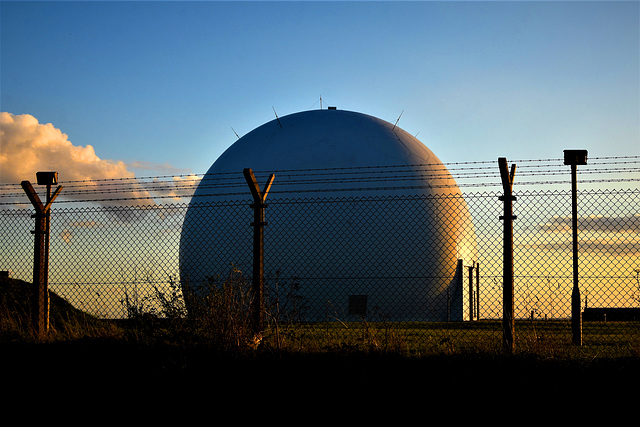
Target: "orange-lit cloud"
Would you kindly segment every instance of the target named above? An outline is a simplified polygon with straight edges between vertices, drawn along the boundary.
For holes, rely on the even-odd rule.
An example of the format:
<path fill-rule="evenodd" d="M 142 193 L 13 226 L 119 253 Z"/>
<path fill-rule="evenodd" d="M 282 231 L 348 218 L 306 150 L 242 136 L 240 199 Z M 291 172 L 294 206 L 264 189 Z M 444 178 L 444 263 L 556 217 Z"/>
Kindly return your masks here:
<path fill-rule="evenodd" d="M 636 257 L 640 255 L 640 241 L 631 239 L 623 240 L 593 239 L 578 241 L 580 253 L 589 253 L 606 254 L 616 256 Z M 543 251 L 561 251 L 569 253 L 572 251 L 573 245 L 572 241 L 565 240 L 557 242 L 547 242 L 532 244 L 525 244 L 521 247 Z"/>
<path fill-rule="evenodd" d="M 120 178 L 130 178 L 134 176 L 121 161 L 104 160 L 99 158 L 91 145 L 83 146 L 75 146 L 68 140 L 68 136 L 55 127 L 50 123 L 41 125 L 35 117 L 27 114 L 15 115 L 5 112 L 0 112 L 0 133 L 2 140 L 2 145 L 0 157 L 0 183 L 18 183 L 26 179 L 34 179 L 37 171 L 53 170 L 64 176 L 64 181 L 91 181 L 99 179 Z"/>
<path fill-rule="evenodd" d="M 60 238 L 67 244 L 71 244 L 74 236 L 73 230 L 75 229 L 98 228 L 102 227 L 102 223 L 92 220 L 86 221 L 71 221 L 63 231 L 59 233 Z"/>
<path fill-rule="evenodd" d="M 95 228 L 103 226 L 99 223 L 99 222 L 91 220 L 89 221 L 73 221 L 68 224 L 69 227 L 78 228 Z"/>
<path fill-rule="evenodd" d="M 636 214 L 616 216 L 591 215 L 578 218 L 579 246 L 580 253 L 599 253 L 617 256 L 625 256 L 634 257 L 640 255 L 640 215 Z M 569 252 L 573 249 L 572 232 L 572 216 L 554 216 L 545 223 L 540 225 L 538 229 L 542 232 L 538 243 L 521 245 L 522 247 L 544 251 L 560 251 Z"/>
<path fill-rule="evenodd" d="M 68 229 L 64 229 L 59 235 L 64 242 L 68 244 L 71 244 L 72 239 L 73 235 Z"/>
<path fill-rule="evenodd" d="M 28 114 L 16 115 L 6 112 L 0 112 L 0 138 L 2 142 L 0 149 L 0 184 L 18 184 L 26 179 L 34 183 L 37 171 L 57 171 L 60 184 L 64 187 L 59 199 L 94 202 L 106 206 L 154 206 L 153 196 L 160 196 L 164 199 L 177 199 L 191 196 L 199 178 L 194 177 L 178 177 L 167 180 L 155 180 L 151 183 L 136 179 L 134 173 L 130 168 L 160 168 L 164 171 L 174 173 L 181 171 L 168 164 L 154 165 L 144 161 L 134 162 L 130 166 L 121 161 L 101 159 L 91 145 L 81 146 L 72 144 L 67 135 L 50 123 L 42 124 L 34 117 Z M 18 186 L 14 193 L 23 191 Z"/>
<path fill-rule="evenodd" d="M 640 233 L 640 215 L 634 214 L 635 215 L 617 216 L 587 216 L 578 218 L 578 228 L 579 232 L 583 232 L 587 231 L 592 232 L 621 233 Z M 541 231 L 552 233 L 563 233 L 572 230 L 572 217 L 568 216 L 557 216 L 551 218 L 548 222 L 540 226 Z"/>

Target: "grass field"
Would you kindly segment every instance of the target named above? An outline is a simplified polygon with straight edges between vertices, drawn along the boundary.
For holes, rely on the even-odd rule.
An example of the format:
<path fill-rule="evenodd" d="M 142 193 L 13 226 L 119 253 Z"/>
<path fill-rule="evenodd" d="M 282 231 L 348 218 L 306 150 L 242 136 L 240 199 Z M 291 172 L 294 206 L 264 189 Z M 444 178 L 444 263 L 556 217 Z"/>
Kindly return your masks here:
<path fill-rule="evenodd" d="M 272 346 L 278 346 L 296 351 L 380 351 L 408 356 L 488 354 L 500 355 L 503 348 L 503 327 L 499 319 L 473 322 L 450 322 L 380 323 L 357 322 L 345 323 L 337 322 L 314 324 L 298 324 L 280 328 L 278 332 L 271 328 L 265 336 Z M 583 322 L 582 346 L 572 345 L 570 320 L 536 321 L 522 320 L 515 323 L 514 352 L 518 354 L 535 354 L 543 357 L 566 358 L 621 357 L 632 357 L 640 355 L 640 322 Z"/>

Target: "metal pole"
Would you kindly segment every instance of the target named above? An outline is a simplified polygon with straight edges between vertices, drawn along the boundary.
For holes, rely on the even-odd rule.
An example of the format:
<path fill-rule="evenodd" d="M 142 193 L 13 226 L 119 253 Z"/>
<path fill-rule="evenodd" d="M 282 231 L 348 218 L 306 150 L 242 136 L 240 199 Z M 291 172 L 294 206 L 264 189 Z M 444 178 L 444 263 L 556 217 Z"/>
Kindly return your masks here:
<path fill-rule="evenodd" d="M 577 200 L 577 164 L 571 164 L 572 184 L 572 223 L 573 245 L 573 286 L 571 299 L 572 313 L 572 329 L 573 343 L 576 345 L 582 345 L 582 330 L 581 307 L 578 272 L 578 245 Z"/>
<path fill-rule="evenodd" d="M 480 319 L 479 315 L 480 311 L 480 294 L 479 289 L 480 277 L 479 268 L 480 268 L 479 263 L 476 263 L 476 317 L 478 321 Z"/>
<path fill-rule="evenodd" d="M 513 164 L 509 174 L 506 158 L 499 158 L 498 161 L 504 191 L 504 195 L 498 198 L 503 201 L 503 215 L 499 217 L 503 222 L 503 345 L 505 352 L 509 355 L 513 353 L 514 337 L 515 333 L 514 326 L 514 300 L 513 255 L 513 219 L 517 219 L 512 213 L 512 202 L 517 199 L 512 195 L 513 181 L 516 167 Z"/>
<path fill-rule="evenodd" d="M 274 178 L 274 174 L 271 174 L 263 191 L 260 190 L 252 170 L 247 168 L 242 171 L 253 195 L 254 203 L 250 205 L 254 211 L 254 220 L 252 225 L 254 229 L 253 236 L 253 268 L 252 283 L 254 296 L 253 303 L 253 314 L 254 332 L 258 333 L 262 331 L 264 327 L 264 256 L 263 243 L 265 220 L 265 200 Z"/>
<path fill-rule="evenodd" d="M 577 207 L 577 165 L 583 165 L 587 164 L 587 150 L 564 150 L 564 165 L 571 165 L 572 193 L 572 220 L 573 254 L 573 286 L 571 298 L 571 310 L 572 316 L 571 325 L 573 341 L 574 345 L 582 345 L 582 319 L 580 295 L 579 285 L 578 281 L 579 277 L 578 268 L 578 230 Z"/>
<path fill-rule="evenodd" d="M 474 319 L 474 301 L 473 278 L 473 271 L 474 267 L 472 266 L 468 266 L 468 276 L 469 284 L 468 288 L 469 298 L 469 321 L 473 321 Z"/>
<path fill-rule="evenodd" d="M 453 298 L 456 304 L 458 303 L 458 296 L 463 306 L 464 300 L 464 268 L 462 259 L 458 259 L 456 272 L 457 278 L 457 283 L 456 292 Z M 461 307 L 460 316 L 461 320 L 465 319 L 464 318 L 464 311 Z M 458 313 L 456 309 L 454 316 L 458 321 Z M 448 312 L 447 321 L 450 321 L 451 315 Z"/>

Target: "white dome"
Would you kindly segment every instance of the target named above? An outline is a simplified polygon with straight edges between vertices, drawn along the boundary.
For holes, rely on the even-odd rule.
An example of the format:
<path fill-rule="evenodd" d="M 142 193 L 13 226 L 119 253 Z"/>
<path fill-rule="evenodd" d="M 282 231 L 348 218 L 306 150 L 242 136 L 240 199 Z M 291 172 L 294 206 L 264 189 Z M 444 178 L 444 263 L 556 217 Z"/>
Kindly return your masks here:
<path fill-rule="evenodd" d="M 366 295 L 369 307 L 379 307 L 387 318 L 429 320 L 463 319 L 462 298 L 452 297 L 464 290 L 454 289 L 457 261 L 462 258 L 467 266 L 476 261 L 476 242 L 470 215 L 454 180 L 439 159 L 420 141 L 400 128 L 380 119 L 360 113 L 332 109 L 300 112 L 272 120 L 239 139 L 215 161 L 197 188 L 183 224 L 180 252 L 181 279 L 196 287 L 208 277 L 226 277 L 231 264 L 250 274 L 252 250 L 251 209 L 252 197 L 242 175 L 243 168 L 252 168 L 262 189 L 269 174 L 274 172 L 275 178 L 267 199 L 265 238 L 265 274 L 268 278 L 278 271 L 280 280 L 296 278 L 300 292 L 307 302 L 310 320 L 319 320 L 330 310 L 347 313 L 348 296 Z M 221 177 L 238 177 L 236 188 L 221 190 L 216 184 Z M 207 202 L 239 199 L 247 203 L 212 208 Z M 308 176 L 309 171 L 325 173 L 321 179 L 309 178 L 300 186 L 300 177 Z M 301 198 L 317 198 L 315 203 L 300 205 L 289 201 Z M 345 170 L 355 171 L 349 180 L 334 179 Z M 393 182 L 386 181 L 384 171 L 398 171 Z M 452 310 L 451 301 L 458 301 L 461 308 Z M 332 301 L 334 308 L 327 308 L 326 301 Z"/>
<path fill-rule="evenodd" d="M 446 171 L 440 160 L 419 140 L 400 128 L 380 119 L 360 113 L 338 110 L 313 110 L 293 114 L 273 120 L 257 128 L 241 138 L 230 147 L 217 159 L 208 172 L 212 174 L 227 172 L 237 173 L 248 167 L 254 170 L 267 173 L 280 170 L 320 169 L 418 165 L 423 165 L 422 171 Z M 279 181 L 272 191 L 283 190 L 283 182 Z M 447 182 L 440 179 L 438 184 L 456 185 L 453 179 Z M 429 195 L 437 190 L 429 189 Z"/>

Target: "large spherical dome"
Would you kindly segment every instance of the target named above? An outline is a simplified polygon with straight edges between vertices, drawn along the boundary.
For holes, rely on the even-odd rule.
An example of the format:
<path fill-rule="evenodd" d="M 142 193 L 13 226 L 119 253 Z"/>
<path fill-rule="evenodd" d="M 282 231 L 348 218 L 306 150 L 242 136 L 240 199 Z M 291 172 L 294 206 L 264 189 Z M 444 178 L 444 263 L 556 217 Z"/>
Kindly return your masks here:
<path fill-rule="evenodd" d="M 307 168 L 320 169 L 420 165 L 424 165 L 422 171 L 428 170 L 446 173 L 446 169 L 432 151 L 414 137 L 400 128 L 373 116 L 355 112 L 329 109 L 302 112 L 275 119 L 257 128 L 238 140 L 221 155 L 209 169 L 208 174 L 228 172 L 237 173 L 248 167 L 256 171 L 298 170 Z M 437 190 L 420 179 L 426 193 L 434 194 Z M 439 186 L 456 183 L 452 180 L 448 181 L 440 174 Z M 196 191 L 197 195 L 207 190 Z M 278 186 L 282 187 L 283 182 L 278 182 Z M 274 188 L 274 192 L 278 192 L 278 188 Z"/>
<path fill-rule="evenodd" d="M 351 302 L 363 297 L 369 308 L 376 307 L 389 319 L 442 320 L 464 318 L 462 290 L 456 288 L 460 259 L 468 266 L 476 261 L 476 242 L 470 215 L 454 180 L 437 156 L 416 138 L 393 124 L 362 113 L 330 109 L 301 112 L 274 119 L 237 140 L 215 161 L 197 188 L 184 220 L 180 249 L 180 267 L 182 282 L 196 287 L 213 277 L 225 278 L 231 267 L 250 273 L 252 252 L 252 211 L 248 205 L 253 201 L 246 183 L 242 179 L 223 199 L 227 201 L 247 201 L 238 205 L 220 203 L 222 191 L 216 186 L 222 177 L 241 176 L 244 168 L 251 168 L 261 180 L 257 183 L 262 187 L 268 174 L 275 173 L 275 178 L 267 199 L 265 238 L 265 272 L 268 277 L 290 278 L 306 305 L 307 320 L 324 320 L 332 311 L 334 317 L 349 316 Z M 340 178 L 345 170 L 353 171 L 350 179 Z M 316 178 L 299 179 L 308 176 L 310 170 Z M 388 172 L 392 173 L 394 181 L 388 181 Z"/>

